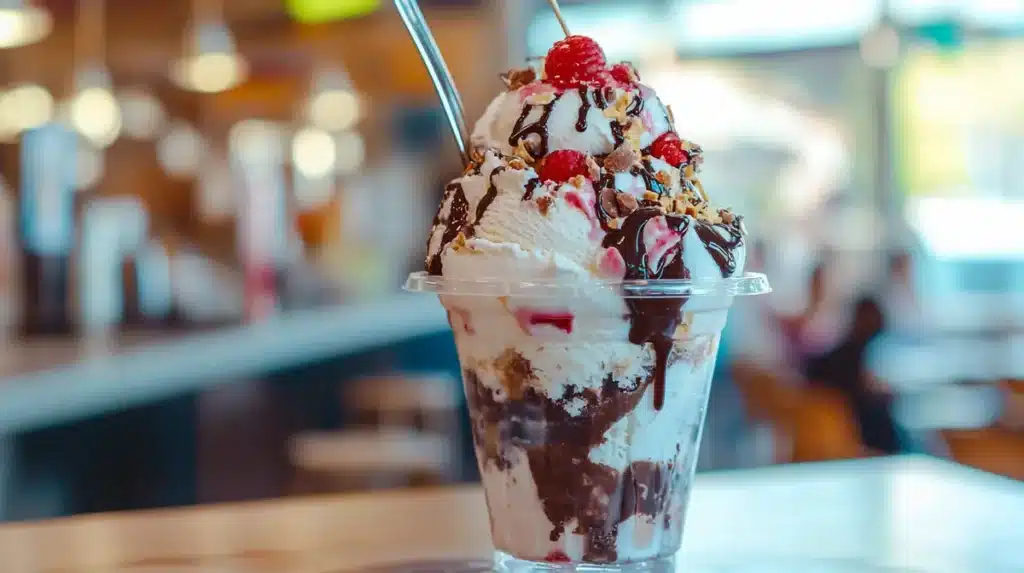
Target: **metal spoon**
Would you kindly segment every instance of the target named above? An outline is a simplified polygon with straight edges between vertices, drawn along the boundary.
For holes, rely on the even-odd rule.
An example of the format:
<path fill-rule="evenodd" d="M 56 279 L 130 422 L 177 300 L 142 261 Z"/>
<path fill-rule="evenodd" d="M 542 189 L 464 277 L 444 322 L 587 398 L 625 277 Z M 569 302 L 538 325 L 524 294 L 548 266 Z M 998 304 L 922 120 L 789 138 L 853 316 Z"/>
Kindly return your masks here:
<path fill-rule="evenodd" d="M 470 161 L 469 145 L 470 137 L 466 124 L 461 100 L 450 73 L 416 0 L 395 0 L 396 7 L 425 65 L 440 99 L 447 121 L 454 137 L 464 164 L 468 165 Z"/>

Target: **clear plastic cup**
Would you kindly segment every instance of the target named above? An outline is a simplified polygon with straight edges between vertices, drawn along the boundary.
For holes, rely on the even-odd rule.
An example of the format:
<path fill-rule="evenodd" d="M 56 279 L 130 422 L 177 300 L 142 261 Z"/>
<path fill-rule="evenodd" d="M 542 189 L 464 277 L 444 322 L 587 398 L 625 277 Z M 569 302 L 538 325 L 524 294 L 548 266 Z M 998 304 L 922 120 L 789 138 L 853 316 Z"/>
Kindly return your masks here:
<path fill-rule="evenodd" d="M 458 350 L 478 460 L 489 512 L 497 571 L 675 571 L 674 555 L 679 548 L 720 335 L 734 297 L 770 292 L 767 279 L 760 274 L 710 281 L 668 280 L 571 283 L 554 279 L 515 282 L 504 279 L 458 280 L 414 272 L 405 289 L 437 294 L 448 312 Z"/>

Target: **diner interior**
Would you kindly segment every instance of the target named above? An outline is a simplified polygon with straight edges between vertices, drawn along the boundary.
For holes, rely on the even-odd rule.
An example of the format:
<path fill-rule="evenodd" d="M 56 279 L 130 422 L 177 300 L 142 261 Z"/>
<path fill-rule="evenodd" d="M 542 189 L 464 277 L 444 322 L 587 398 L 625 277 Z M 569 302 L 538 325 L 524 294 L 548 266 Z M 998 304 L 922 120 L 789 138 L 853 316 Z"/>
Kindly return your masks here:
<path fill-rule="evenodd" d="M 408 273 L 423 270 L 428 232 L 447 183 L 464 169 L 431 77 L 392 3 L 385 0 L 0 0 L 0 552 L 0 562 L 22 571 L 150 571 L 144 566 L 189 567 L 208 557 L 239 559 L 230 571 L 333 571 L 373 564 L 372 554 L 411 560 L 486 557 L 490 545 L 460 366 L 448 317 L 435 296 L 402 291 Z M 737 554 L 858 559 L 896 571 L 1024 571 L 1024 70 L 1024 2 L 1014 0 L 561 0 L 561 13 L 574 32 L 600 41 L 610 61 L 632 61 L 639 78 L 672 107 L 678 132 L 704 149 L 703 185 L 720 205 L 745 215 L 746 271 L 766 273 L 772 294 L 736 299 L 719 345 L 683 550 L 711 556 Z M 498 75 L 546 52 L 564 31 L 544 0 L 419 0 L 472 123 L 504 87 Z M 204 549 L 185 559 L 187 534 L 168 532 L 177 513 L 216 511 L 207 515 Z M 878 327 L 864 353 L 842 353 L 866 316 Z M 333 546 L 335 561 L 288 561 L 316 544 Z M 406 549 L 392 554 L 383 544 L 394 529 Z M 366 523 L 333 517 L 333 502 Z M 124 515 L 108 530 L 87 519 Z M 869 494 L 863 476 L 885 476 Z M 826 571 L 780 564 L 780 571 Z M 447 511 L 452 523 L 430 525 Z"/>

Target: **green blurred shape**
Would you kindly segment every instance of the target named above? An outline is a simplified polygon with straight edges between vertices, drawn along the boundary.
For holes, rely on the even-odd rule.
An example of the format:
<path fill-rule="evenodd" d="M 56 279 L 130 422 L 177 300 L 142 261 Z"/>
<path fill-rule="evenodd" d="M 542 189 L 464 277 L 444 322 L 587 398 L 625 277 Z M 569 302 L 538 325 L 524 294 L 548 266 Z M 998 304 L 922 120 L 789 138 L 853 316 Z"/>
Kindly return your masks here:
<path fill-rule="evenodd" d="M 962 47 L 964 38 L 964 31 L 962 26 L 959 22 L 952 20 L 943 20 L 917 26 L 913 31 L 915 36 L 924 41 L 932 44 L 945 51 L 954 51 L 958 50 Z"/>
<path fill-rule="evenodd" d="M 380 0 L 286 0 L 286 8 L 292 18 L 302 23 L 321 23 L 363 16 L 373 12 L 380 6 Z"/>

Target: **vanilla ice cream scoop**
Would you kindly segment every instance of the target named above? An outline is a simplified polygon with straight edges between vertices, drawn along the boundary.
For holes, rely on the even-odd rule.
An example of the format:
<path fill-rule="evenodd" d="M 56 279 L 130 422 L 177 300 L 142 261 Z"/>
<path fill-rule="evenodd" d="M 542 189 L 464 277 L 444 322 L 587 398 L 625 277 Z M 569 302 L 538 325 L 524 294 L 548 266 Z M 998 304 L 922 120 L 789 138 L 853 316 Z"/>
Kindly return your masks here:
<path fill-rule="evenodd" d="M 723 278 L 742 273 L 744 254 L 742 219 L 726 210 L 713 210 L 696 176 L 703 158 L 700 147 L 677 137 L 671 113 L 650 88 L 642 84 L 630 64 L 617 64 L 583 79 L 554 76 L 528 69 L 512 71 L 503 76 L 507 89 L 493 100 L 473 131 L 474 161 L 465 174 L 449 184 L 428 241 L 427 271 L 448 277 L 455 270 L 479 276 L 483 273 L 551 274 L 556 258 L 559 272 L 573 272 L 594 279 L 653 278 Z M 497 249 L 507 254 L 507 245 L 514 245 L 530 256 L 505 267 L 488 256 L 486 267 L 474 271 L 474 264 L 448 261 L 477 255 Z M 640 245 L 642 249 L 626 252 L 624 245 Z"/>

